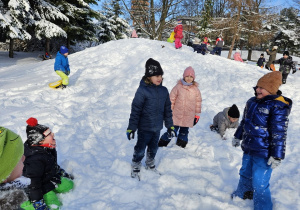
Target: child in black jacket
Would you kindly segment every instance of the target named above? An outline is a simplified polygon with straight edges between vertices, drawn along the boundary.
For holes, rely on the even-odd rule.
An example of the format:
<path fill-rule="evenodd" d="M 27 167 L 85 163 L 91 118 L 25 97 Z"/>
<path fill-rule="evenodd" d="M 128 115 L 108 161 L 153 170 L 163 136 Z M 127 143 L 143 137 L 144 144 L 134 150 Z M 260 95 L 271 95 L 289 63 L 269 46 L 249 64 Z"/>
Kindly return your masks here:
<path fill-rule="evenodd" d="M 37 118 L 29 118 L 26 122 L 28 123 L 26 130 L 28 140 L 24 144 L 24 154 L 26 158 L 24 164 L 23 175 L 31 179 L 31 183 L 29 186 L 28 193 L 29 201 L 24 202 L 21 206 L 24 209 L 32 209 L 32 205 L 36 209 L 59 209 L 62 204 L 55 193 L 64 193 L 70 191 L 73 187 L 73 176 L 65 172 L 57 163 L 56 143 L 54 137 L 54 135 L 48 127 L 43 125 L 38 124 Z"/>
<path fill-rule="evenodd" d="M 289 56 L 289 52 L 287 51 L 286 50 L 283 54 L 283 57 L 278 60 L 273 61 L 274 64 L 280 64 L 280 66 L 279 70 L 282 74 L 282 83 L 285 84 L 286 82 L 286 80 L 291 69 L 293 70 L 293 75 L 296 71 L 295 64 L 293 61 L 291 56 Z"/>
<path fill-rule="evenodd" d="M 257 62 L 257 66 L 261 67 L 262 68 L 263 68 L 266 61 L 264 57 L 264 56 L 263 52 L 260 56 L 260 57 Z"/>

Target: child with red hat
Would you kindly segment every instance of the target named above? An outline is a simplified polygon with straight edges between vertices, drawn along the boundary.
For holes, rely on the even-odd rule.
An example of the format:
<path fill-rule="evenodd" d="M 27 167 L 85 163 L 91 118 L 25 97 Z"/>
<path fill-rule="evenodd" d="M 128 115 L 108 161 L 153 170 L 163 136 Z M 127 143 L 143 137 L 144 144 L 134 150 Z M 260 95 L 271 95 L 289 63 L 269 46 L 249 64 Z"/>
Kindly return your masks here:
<path fill-rule="evenodd" d="M 200 117 L 201 109 L 201 105 L 202 99 L 200 91 L 198 87 L 198 83 L 195 80 L 195 70 L 190 66 L 185 69 L 183 74 L 183 78 L 178 81 L 176 86 L 172 90 L 170 94 L 171 107 L 173 114 L 173 121 L 176 133 L 179 132 L 177 138 L 176 146 L 177 145 L 181 147 L 185 148 L 188 142 L 188 138 L 189 128 L 192 128 L 198 121 Z M 167 146 L 172 138 L 166 131 L 161 137 L 159 143 L 159 147 Z"/>
<path fill-rule="evenodd" d="M 29 200 L 23 203 L 21 207 L 26 210 L 37 209 L 59 209 L 62 204 L 56 194 L 59 193 L 65 193 L 71 190 L 74 184 L 72 180 L 74 177 L 70 174 L 66 173 L 64 169 L 60 168 L 57 161 L 56 141 L 54 138 L 54 133 L 47 126 L 39 124 L 36 118 L 30 118 L 26 121 L 28 125 L 26 126 L 27 139 L 24 145 L 24 154 L 26 158 L 24 164 L 23 175 L 31 179 L 31 183 L 28 188 L 28 194 Z"/>

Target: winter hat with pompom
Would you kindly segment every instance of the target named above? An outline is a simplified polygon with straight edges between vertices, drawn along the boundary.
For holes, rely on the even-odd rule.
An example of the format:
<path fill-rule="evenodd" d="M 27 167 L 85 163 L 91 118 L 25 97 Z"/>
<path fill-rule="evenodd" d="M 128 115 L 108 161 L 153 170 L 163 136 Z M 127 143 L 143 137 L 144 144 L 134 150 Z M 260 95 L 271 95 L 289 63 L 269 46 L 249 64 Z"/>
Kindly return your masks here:
<path fill-rule="evenodd" d="M 279 88 L 282 83 L 282 76 L 281 72 L 277 71 L 273 71 L 273 72 L 266 74 L 258 80 L 257 85 L 259 87 L 263 88 L 273 95 L 276 95 Z"/>
<path fill-rule="evenodd" d="M 233 118 L 239 118 L 240 117 L 240 113 L 237 106 L 234 104 L 229 108 L 228 112 L 228 116 L 232 117 Z"/>
<path fill-rule="evenodd" d="M 27 142 L 31 145 L 38 145 L 40 141 L 45 140 L 43 139 L 47 136 L 44 133 L 45 131 L 49 129 L 49 127 L 42 125 L 38 124 L 38 122 L 36 118 L 32 118 L 32 117 L 26 121 L 28 125 L 27 125 L 26 129 L 27 137 Z"/>
<path fill-rule="evenodd" d="M 188 76 L 192 76 L 195 80 L 195 73 L 194 69 L 190 66 L 186 68 L 183 74 L 183 78 L 184 78 Z"/>
<path fill-rule="evenodd" d="M 20 160 L 24 152 L 24 149 L 23 142 L 20 136 L 6 128 L 2 127 L 0 127 L 0 183 L 4 182 L 9 176 L 12 172 Z"/>

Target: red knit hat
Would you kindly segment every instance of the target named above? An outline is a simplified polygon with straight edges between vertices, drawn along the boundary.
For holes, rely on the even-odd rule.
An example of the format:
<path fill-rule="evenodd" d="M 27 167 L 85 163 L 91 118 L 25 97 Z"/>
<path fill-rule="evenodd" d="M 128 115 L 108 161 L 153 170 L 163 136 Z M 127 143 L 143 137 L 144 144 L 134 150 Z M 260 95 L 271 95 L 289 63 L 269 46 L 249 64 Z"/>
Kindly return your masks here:
<path fill-rule="evenodd" d="M 183 74 L 183 78 L 184 78 L 188 76 L 192 76 L 195 80 L 195 73 L 194 69 L 190 66 L 186 68 Z"/>

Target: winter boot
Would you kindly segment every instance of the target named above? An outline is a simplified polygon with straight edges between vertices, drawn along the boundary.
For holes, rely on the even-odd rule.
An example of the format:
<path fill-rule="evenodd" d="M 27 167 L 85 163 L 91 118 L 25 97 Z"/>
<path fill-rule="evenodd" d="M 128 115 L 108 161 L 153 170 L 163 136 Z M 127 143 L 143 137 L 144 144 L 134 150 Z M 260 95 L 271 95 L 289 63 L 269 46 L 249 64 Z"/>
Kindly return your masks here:
<path fill-rule="evenodd" d="M 185 148 L 188 142 L 178 138 L 176 144 L 177 146 L 181 146 L 179 147 Z"/>
<path fill-rule="evenodd" d="M 253 200 L 253 191 L 247 191 L 244 193 L 243 200 L 250 199 L 248 200 Z"/>
<path fill-rule="evenodd" d="M 166 147 L 169 143 L 171 141 L 166 141 L 162 139 L 160 139 L 158 143 L 158 147 Z"/>
<path fill-rule="evenodd" d="M 62 85 L 62 89 L 65 89 L 67 86 L 66 85 Z"/>
<path fill-rule="evenodd" d="M 140 173 L 141 163 L 132 162 L 131 169 L 131 177 L 133 178 L 137 178 L 140 182 Z"/>

